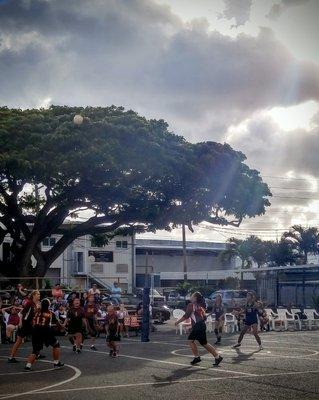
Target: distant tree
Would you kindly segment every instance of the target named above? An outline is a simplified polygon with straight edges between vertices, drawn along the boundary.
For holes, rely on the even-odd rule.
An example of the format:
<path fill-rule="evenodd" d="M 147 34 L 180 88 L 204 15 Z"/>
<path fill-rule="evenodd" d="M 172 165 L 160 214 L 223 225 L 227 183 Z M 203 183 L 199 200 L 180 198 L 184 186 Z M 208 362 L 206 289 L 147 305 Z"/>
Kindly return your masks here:
<path fill-rule="evenodd" d="M 268 252 L 268 260 L 270 266 L 279 266 L 292 265 L 296 263 L 297 258 L 292 245 L 285 240 L 282 239 L 280 242 L 270 242 L 272 241 L 267 242 Z"/>
<path fill-rule="evenodd" d="M 251 250 L 246 240 L 239 239 L 235 238 L 230 238 L 227 242 L 227 249 L 221 252 L 220 256 L 223 263 L 228 263 L 232 260 L 239 258 L 241 263 L 240 270 L 240 281 L 243 282 L 243 274 L 242 270 L 252 267 L 252 263 Z"/>
<path fill-rule="evenodd" d="M 271 193 L 257 171 L 246 166 L 244 153 L 234 151 L 229 145 L 210 142 L 191 144 L 182 137 L 169 132 L 167 124 L 162 120 L 147 120 L 133 111 L 126 111 L 121 107 L 67 107 L 53 106 L 48 109 L 37 109 L 25 110 L 0 108 L 0 145 L 2 152 L 0 158 L 0 244 L 8 234 L 12 238 L 10 259 L 1 261 L 0 273 L 7 276 L 44 276 L 50 266 L 75 239 L 83 235 L 107 235 L 105 240 L 119 233 L 154 231 L 158 229 L 169 230 L 184 223 L 192 230 L 192 226 L 204 221 L 217 224 L 238 226 L 243 219 L 262 214 L 270 204 L 267 198 Z M 45 250 L 40 246 L 44 238 L 58 232 L 62 236 L 50 249 Z M 79 113 L 84 119 L 73 119 Z M 72 220 L 72 224 L 64 223 Z"/>
<path fill-rule="evenodd" d="M 300 225 L 293 225 L 289 231 L 283 234 L 283 238 L 286 242 L 291 244 L 299 253 L 302 259 L 302 262 L 306 264 L 308 261 L 308 254 L 317 254 L 319 251 L 319 233 L 317 228 L 313 227 L 305 228 Z"/>
<path fill-rule="evenodd" d="M 257 264 L 258 268 L 265 264 L 267 262 L 268 258 L 268 243 L 265 241 L 256 236 L 253 235 L 245 239 L 248 254 L 250 254 L 251 259 Z"/>

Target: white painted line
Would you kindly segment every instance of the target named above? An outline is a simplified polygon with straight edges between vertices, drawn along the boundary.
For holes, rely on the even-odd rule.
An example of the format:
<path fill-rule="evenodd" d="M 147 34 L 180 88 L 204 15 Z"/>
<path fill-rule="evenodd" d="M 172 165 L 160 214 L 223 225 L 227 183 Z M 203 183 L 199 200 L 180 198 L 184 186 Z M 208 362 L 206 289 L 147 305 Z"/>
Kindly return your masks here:
<path fill-rule="evenodd" d="M 47 369 L 39 370 L 32 371 L 34 370 L 30 371 L 13 372 L 4 373 L 0 373 L 0 377 L 1 376 L 16 375 L 25 374 L 39 373 L 51 371 L 55 370 L 53 369 L 55 368 L 51 368 Z"/>
<path fill-rule="evenodd" d="M 248 379 L 274 377 L 281 376 L 294 375 L 311 374 L 315 374 L 319 373 L 319 370 L 312 370 L 310 371 L 296 371 L 279 373 L 265 374 L 257 374 L 253 376 L 235 376 L 217 377 L 205 378 L 191 379 L 169 380 L 164 381 L 160 382 L 143 382 L 137 383 L 119 384 L 115 384 L 99 386 L 91 386 L 72 388 L 52 390 L 43 390 L 32 393 L 34 394 L 40 394 L 63 393 L 81 391 L 101 390 L 105 389 L 138 387 L 143 386 L 158 386 L 170 384 L 184 384 L 198 382 L 220 381 L 238 379 Z"/>
<path fill-rule="evenodd" d="M 120 356 L 122 358 L 126 358 L 145 361 L 153 362 L 163 364 L 180 366 L 192 368 L 195 368 L 208 371 L 209 370 L 213 370 L 218 372 L 233 373 L 246 376 L 256 376 L 256 374 L 248 373 L 244 372 L 234 371 L 223 369 L 219 367 L 210 367 L 212 368 L 197 365 L 193 366 L 187 364 L 170 361 L 154 359 L 150 358 L 136 356 L 126 355 L 121 353 Z M 101 354 L 105 355 L 109 353 L 101 351 L 100 351 L 94 351 L 94 354 Z M 83 349 L 83 351 L 90 352 L 92 351 Z M 66 346 L 60 346 L 67 348 L 71 349 L 70 347 Z M 212 362 L 214 360 L 212 356 L 211 358 Z"/>
<path fill-rule="evenodd" d="M 294 355 L 288 356 L 290 355 L 285 355 L 275 354 L 268 351 L 262 350 L 256 350 L 256 346 L 254 348 L 256 351 L 251 354 L 244 353 L 242 352 L 238 354 L 244 356 L 250 355 L 253 356 L 258 356 L 258 358 L 267 358 L 271 357 L 276 358 L 285 358 L 302 359 L 306 359 L 315 356 L 319 354 L 319 351 L 312 351 L 312 353 L 307 355 L 300 356 Z M 188 354 L 180 354 L 179 352 L 185 350 L 183 349 L 178 349 L 171 351 L 172 356 L 173 355 L 191 358 L 193 358 L 193 356 Z M 219 348 L 222 355 L 225 353 L 230 354 L 236 355 L 237 354 L 236 350 L 232 349 Z M 208 358 L 206 354 L 204 356 L 200 356 L 206 359 Z M 245 346 L 245 349 L 250 348 L 249 346 Z M 299 350 L 296 348 L 294 348 L 294 350 Z"/>
<path fill-rule="evenodd" d="M 65 364 L 64 366 L 72 369 L 75 373 L 73 376 L 60 382 L 50 385 L 46 386 L 42 388 L 36 389 L 29 391 L 24 392 L 5 395 L 0 397 L 2 399 L 6 399 L 13 398 L 21 396 L 35 394 L 43 390 L 47 390 L 52 388 L 66 384 L 76 379 L 81 375 L 81 371 L 78 368 L 68 364 Z M 42 362 L 52 364 L 54 363 L 52 361 L 44 360 L 37 360 L 38 362 Z M 0 358 L 8 358 L 2 356 Z M 20 358 L 22 357 L 18 357 L 16 358 Z"/>

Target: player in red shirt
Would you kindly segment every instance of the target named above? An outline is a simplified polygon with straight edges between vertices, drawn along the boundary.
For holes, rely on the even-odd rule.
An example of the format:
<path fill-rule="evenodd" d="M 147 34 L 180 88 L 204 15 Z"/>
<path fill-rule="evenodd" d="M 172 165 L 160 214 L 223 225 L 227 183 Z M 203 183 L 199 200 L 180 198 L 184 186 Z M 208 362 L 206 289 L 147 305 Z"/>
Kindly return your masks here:
<path fill-rule="evenodd" d="M 27 363 L 24 370 L 30 371 L 32 366 L 35 362 L 40 351 L 43 347 L 43 345 L 47 346 L 52 346 L 52 351 L 54 363 L 54 367 L 62 367 L 64 364 L 60 362 L 60 345 L 58 341 L 54 335 L 53 326 L 58 326 L 62 328 L 54 313 L 49 310 L 50 304 L 49 299 L 43 299 L 41 303 L 41 308 L 35 314 L 33 319 L 32 340 L 32 345 L 33 349 L 27 360 Z"/>
<path fill-rule="evenodd" d="M 178 320 L 175 324 L 176 325 L 190 318 L 192 325 L 192 329 L 190 333 L 188 338 L 190 346 L 194 356 L 194 358 L 190 364 L 194 365 L 202 361 L 201 360 L 195 341 L 198 341 L 207 351 L 213 355 L 215 359 L 214 366 L 218 366 L 223 359 L 212 345 L 208 344 L 206 334 L 206 311 L 205 313 L 206 305 L 205 300 L 199 291 L 192 294 L 192 295 L 184 316 Z"/>

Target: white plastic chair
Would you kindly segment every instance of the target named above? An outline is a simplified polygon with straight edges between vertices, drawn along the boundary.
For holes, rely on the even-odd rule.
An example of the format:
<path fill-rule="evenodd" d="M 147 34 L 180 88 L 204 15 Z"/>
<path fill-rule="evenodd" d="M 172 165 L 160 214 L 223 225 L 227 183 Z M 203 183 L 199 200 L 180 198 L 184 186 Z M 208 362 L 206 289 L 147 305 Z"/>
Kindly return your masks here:
<path fill-rule="evenodd" d="M 289 312 L 287 309 L 283 308 L 280 308 L 276 310 L 279 317 L 279 319 L 283 321 L 284 323 L 285 330 L 288 330 L 289 324 L 293 324 L 295 329 L 298 328 L 301 330 L 301 324 L 299 316 Z"/>
<path fill-rule="evenodd" d="M 270 331 L 271 330 L 275 330 L 275 315 L 271 308 L 265 308 L 265 311 L 267 316 L 269 320 Z"/>
<path fill-rule="evenodd" d="M 319 315 L 316 311 L 315 309 L 304 309 L 304 313 L 306 316 L 309 322 L 309 329 L 313 329 L 312 328 L 313 325 L 314 327 L 319 326 Z"/>
<path fill-rule="evenodd" d="M 225 332 L 230 333 L 235 333 L 237 330 L 237 323 L 236 319 L 234 315 L 230 313 L 225 313 L 225 320 L 224 324 L 225 328 Z"/>
<path fill-rule="evenodd" d="M 206 326 L 207 330 L 209 333 L 213 332 L 213 325 L 215 322 L 215 316 L 214 314 L 210 314 L 210 316 L 209 314 L 206 320 Z"/>
<path fill-rule="evenodd" d="M 308 317 L 304 312 L 302 312 L 300 308 L 292 308 L 291 310 L 294 315 L 298 316 L 300 321 L 301 327 L 301 329 L 303 325 L 304 325 L 306 329 L 311 329 L 311 321 Z M 303 315 L 303 318 L 300 318 L 300 315 Z"/>
<path fill-rule="evenodd" d="M 280 325 L 280 329 L 281 331 L 283 327 L 284 330 L 287 330 L 285 321 L 286 319 L 287 318 L 283 316 L 283 313 L 280 313 L 280 316 L 277 309 L 277 313 L 276 313 L 271 310 L 272 320 L 272 324 L 273 330 L 276 330 L 276 324 L 278 324 Z"/>
<path fill-rule="evenodd" d="M 191 320 L 189 319 L 180 323 L 176 328 L 176 334 L 179 330 L 180 335 L 183 335 L 184 331 L 186 333 L 188 328 L 192 327 L 191 326 Z M 173 310 L 173 318 L 177 320 L 178 320 L 184 316 L 185 314 L 186 313 L 182 310 L 180 309 L 177 309 Z"/>

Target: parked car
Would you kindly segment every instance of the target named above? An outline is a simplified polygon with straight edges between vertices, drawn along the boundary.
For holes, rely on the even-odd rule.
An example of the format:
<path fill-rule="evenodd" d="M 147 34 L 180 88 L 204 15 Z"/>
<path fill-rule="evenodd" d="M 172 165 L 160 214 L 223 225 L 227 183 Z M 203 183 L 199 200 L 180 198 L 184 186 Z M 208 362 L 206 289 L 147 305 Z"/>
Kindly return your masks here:
<path fill-rule="evenodd" d="M 205 299 L 207 304 L 207 307 L 209 311 L 211 310 L 217 295 L 221 295 L 223 304 L 229 311 L 232 310 L 235 304 L 238 306 L 243 306 L 245 303 L 248 290 L 217 290 L 219 291 L 214 291 L 209 297 Z"/>
<path fill-rule="evenodd" d="M 170 310 L 168 306 L 164 304 L 161 304 L 153 303 L 151 298 L 152 312 L 152 319 L 156 322 L 163 323 L 171 318 L 171 314 Z M 120 299 L 127 309 L 129 313 L 136 312 L 136 310 L 138 306 L 142 301 L 142 299 L 136 295 L 128 295 L 120 297 L 122 298 Z"/>

